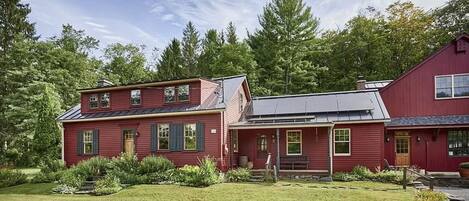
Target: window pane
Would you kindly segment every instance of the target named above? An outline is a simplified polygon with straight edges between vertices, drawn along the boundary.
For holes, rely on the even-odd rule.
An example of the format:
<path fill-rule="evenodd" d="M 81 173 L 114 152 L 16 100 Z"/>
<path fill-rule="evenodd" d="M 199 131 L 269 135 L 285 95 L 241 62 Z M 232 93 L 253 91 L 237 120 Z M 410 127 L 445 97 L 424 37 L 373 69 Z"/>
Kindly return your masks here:
<path fill-rule="evenodd" d="M 178 97 L 179 101 L 188 101 L 189 99 L 189 85 L 182 85 L 178 87 Z"/>
<path fill-rule="evenodd" d="M 169 124 L 159 124 L 158 127 L 158 149 L 162 150 L 169 149 Z"/>
<path fill-rule="evenodd" d="M 288 143 L 288 154 L 301 154 L 301 143 Z"/>
<path fill-rule="evenodd" d="M 165 102 L 174 102 L 175 100 L 175 87 L 166 87 L 164 92 L 165 98 Z"/>
<path fill-rule="evenodd" d="M 288 142 L 300 142 L 301 140 L 301 136 L 300 132 L 288 132 Z"/>
<path fill-rule="evenodd" d="M 238 133 L 235 129 L 233 132 L 232 130 L 232 142 L 233 152 L 238 152 Z"/>
<path fill-rule="evenodd" d="M 195 150 L 196 148 L 196 125 L 194 124 L 185 124 L 184 129 L 184 149 L 187 150 Z"/>
<path fill-rule="evenodd" d="M 158 146 L 160 147 L 157 147 L 161 150 L 165 150 L 169 149 L 169 145 L 168 138 L 159 138 L 158 142 Z"/>
<path fill-rule="evenodd" d="M 91 95 L 89 98 L 89 106 L 91 109 L 98 108 L 98 99 L 97 95 Z"/>
<path fill-rule="evenodd" d="M 350 146 L 350 130 L 346 129 L 335 129 L 334 132 L 334 150 L 336 154 L 350 154 L 349 148 Z"/>
<path fill-rule="evenodd" d="M 110 94 L 108 93 L 103 93 L 102 95 L 101 93 L 100 103 L 101 101 L 101 106 L 102 108 L 106 108 L 109 107 L 110 103 L 109 105 L 110 101 Z"/>
<path fill-rule="evenodd" d="M 87 130 L 83 132 L 83 139 L 84 153 L 87 154 L 92 154 L 93 150 L 93 131 L 91 130 Z"/>
<path fill-rule="evenodd" d="M 338 154 L 349 154 L 349 143 L 347 142 L 336 142 L 335 145 L 335 153 Z"/>
<path fill-rule="evenodd" d="M 454 96 L 457 97 L 465 96 L 469 96 L 469 75 L 455 75 L 454 78 Z"/>
<path fill-rule="evenodd" d="M 442 77 L 437 77 L 435 78 L 436 86 L 436 96 L 437 98 L 452 97 L 452 80 L 451 76 L 440 76 Z"/>
<path fill-rule="evenodd" d="M 84 146 L 84 153 L 87 154 L 92 154 L 93 150 L 92 145 L 92 143 L 85 143 Z"/>
<path fill-rule="evenodd" d="M 257 142 L 257 150 L 260 151 L 267 151 L 267 139 L 265 135 L 260 135 L 262 136 L 258 137 Z"/>
<path fill-rule="evenodd" d="M 451 130 L 453 131 L 448 131 L 448 155 L 451 156 L 468 156 L 469 154 L 469 130 Z"/>
<path fill-rule="evenodd" d="M 141 97 L 140 90 L 132 90 L 131 93 L 131 104 L 134 105 L 140 105 L 141 103 Z"/>

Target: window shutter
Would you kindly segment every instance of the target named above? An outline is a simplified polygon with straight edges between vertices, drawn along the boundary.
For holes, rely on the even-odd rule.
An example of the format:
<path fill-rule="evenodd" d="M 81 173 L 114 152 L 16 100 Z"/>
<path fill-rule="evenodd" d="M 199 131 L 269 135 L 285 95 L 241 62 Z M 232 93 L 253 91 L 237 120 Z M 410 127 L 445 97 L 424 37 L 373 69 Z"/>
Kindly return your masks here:
<path fill-rule="evenodd" d="M 99 155 L 99 131 L 98 129 L 94 129 L 93 132 L 93 154 L 95 155 Z"/>
<path fill-rule="evenodd" d="M 151 127 L 151 150 L 152 152 L 156 152 L 158 147 L 157 148 L 158 141 L 157 128 L 157 124 L 152 124 Z"/>
<path fill-rule="evenodd" d="M 77 155 L 81 156 L 82 154 L 83 156 L 83 133 L 84 132 L 80 131 L 77 134 L 76 145 L 76 149 Z"/>
<path fill-rule="evenodd" d="M 177 151 L 181 151 L 183 150 L 184 142 L 184 135 L 183 124 L 175 124 L 176 126 L 177 147 L 176 148 Z"/>
<path fill-rule="evenodd" d="M 197 150 L 200 151 L 204 151 L 204 143 L 205 137 L 204 133 L 205 129 L 204 124 L 200 122 L 199 121 L 196 125 L 196 134 L 197 142 L 196 140 Z"/>
<path fill-rule="evenodd" d="M 170 124 L 170 126 L 169 147 L 170 151 L 177 151 L 177 125 L 175 124 Z"/>

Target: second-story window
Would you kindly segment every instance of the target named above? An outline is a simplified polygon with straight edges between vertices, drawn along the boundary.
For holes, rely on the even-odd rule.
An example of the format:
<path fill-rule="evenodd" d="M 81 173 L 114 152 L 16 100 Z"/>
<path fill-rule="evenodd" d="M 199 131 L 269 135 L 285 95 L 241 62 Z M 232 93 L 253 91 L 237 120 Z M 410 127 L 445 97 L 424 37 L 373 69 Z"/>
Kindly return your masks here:
<path fill-rule="evenodd" d="M 94 95 L 90 95 L 89 98 L 89 107 L 90 109 L 94 109 L 98 108 L 98 95 L 96 94 L 92 94 Z"/>
<path fill-rule="evenodd" d="M 110 93 L 102 93 L 100 96 L 100 107 L 103 108 L 109 108 L 110 104 Z"/>
<path fill-rule="evenodd" d="M 139 90 L 131 90 L 131 98 L 130 96 L 131 105 L 140 105 L 141 103 L 141 91 Z"/>
<path fill-rule="evenodd" d="M 164 98 L 166 103 L 176 102 L 175 101 L 176 98 L 175 93 L 175 87 L 166 87 L 164 90 Z"/>
<path fill-rule="evenodd" d="M 448 75 L 436 76 L 435 79 L 435 98 L 439 99 L 456 98 L 465 97 L 469 97 L 469 74 L 458 74 L 454 75 Z"/>
<path fill-rule="evenodd" d="M 181 102 L 185 101 L 189 101 L 189 85 L 181 85 L 179 86 L 178 87 L 178 100 Z"/>

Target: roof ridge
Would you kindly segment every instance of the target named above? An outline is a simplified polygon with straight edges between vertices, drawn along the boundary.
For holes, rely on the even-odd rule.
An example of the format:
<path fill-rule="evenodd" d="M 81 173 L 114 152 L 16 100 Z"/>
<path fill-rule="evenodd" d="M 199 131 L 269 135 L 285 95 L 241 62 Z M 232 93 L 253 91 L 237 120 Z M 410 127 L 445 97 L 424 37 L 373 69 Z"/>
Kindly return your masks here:
<path fill-rule="evenodd" d="M 367 81 L 364 83 L 372 83 L 385 82 L 391 82 L 394 80 L 375 80 L 373 81 Z"/>
<path fill-rule="evenodd" d="M 301 97 L 311 96 L 328 95 L 345 94 L 356 93 L 375 92 L 379 91 L 377 90 L 379 89 L 368 89 L 364 90 L 354 90 L 346 91 L 328 92 L 317 93 L 301 94 L 287 95 L 271 96 L 257 97 L 253 97 L 253 100 L 272 99 L 279 98 Z"/>
<path fill-rule="evenodd" d="M 238 74 L 240 75 L 225 76 L 224 77 L 212 78 L 212 80 L 216 80 L 227 79 L 231 79 L 241 77 L 246 77 L 246 74 Z"/>

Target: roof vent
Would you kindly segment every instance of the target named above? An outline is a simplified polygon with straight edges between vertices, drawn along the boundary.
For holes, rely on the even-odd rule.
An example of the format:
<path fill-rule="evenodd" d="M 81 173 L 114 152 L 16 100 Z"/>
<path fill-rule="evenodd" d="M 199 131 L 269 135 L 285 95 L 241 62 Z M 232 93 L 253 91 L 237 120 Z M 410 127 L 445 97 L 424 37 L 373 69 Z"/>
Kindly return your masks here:
<path fill-rule="evenodd" d="M 100 79 L 97 83 L 97 87 L 104 87 L 111 86 L 114 84 L 108 80 L 104 79 Z"/>

